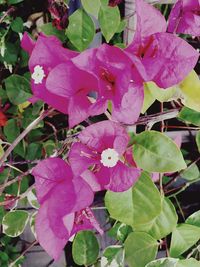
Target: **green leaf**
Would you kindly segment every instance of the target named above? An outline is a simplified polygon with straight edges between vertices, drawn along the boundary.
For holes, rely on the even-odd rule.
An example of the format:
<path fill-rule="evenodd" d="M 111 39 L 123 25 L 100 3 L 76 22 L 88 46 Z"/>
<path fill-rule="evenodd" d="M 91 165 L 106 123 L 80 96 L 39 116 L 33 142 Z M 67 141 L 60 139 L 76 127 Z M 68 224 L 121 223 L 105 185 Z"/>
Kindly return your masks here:
<path fill-rule="evenodd" d="M 30 227 L 33 234 L 36 239 L 35 223 L 36 219 L 37 211 L 32 214 L 31 215 L 29 225 L 30 223 Z"/>
<path fill-rule="evenodd" d="M 178 118 L 190 124 L 193 124 L 197 126 L 200 126 L 200 112 L 198 112 L 189 108 L 185 107 L 183 108 L 182 109 L 178 115 Z"/>
<path fill-rule="evenodd" d="M 8 4 L 17 4 L 23 2 L 25 0 L 8 0 Z"/>
<path fill-rule="evenodd" d="M 0 226 L 2 224 L 2 220 L 4 215 L 5 215 L 5 210 L 3 206 L 0 206 Z M 0 197 L 0 202 L 4 201 L 4 197 L 2 194 Z"/>
<path fill-rule="evenodd" d="M 25 78 L 21 76 L 13 74 L 14 75 L 9 76 L 5 81 L 5 85 L 7 94 L 9 99 L 12 104 L 17 105 L 18 105 L 25 102 L 26 100 L 32 96 L 30 92 L 31 92 L 30 85 L 29 81 Z"/>
<path fill-rule="evenodd" d="M 13 21 L 12 21 L 11 25 L 11 29 L 15 32 L 18 33 L 22 33 L 23 31 L 24 26 L 23 25 L 23 21 L 21 17 L 15 17 L 17 18 Z"/>
<path fill-rule="evenodd" d="M 147 174 L 143 173 L 135 185 L 130 189 L 124 192 L 119 192 L 121 193 L 115 192 L 107 191 L 105 198 L 105 204 L 109 212 L 111 217 L 133 227 L 150 222 L 161 213 L 161 197 L 159 192 L 152 180 Z"/>
<path fill-rule="evenodd" d="M 185 223 L 199 227 L 200 227 L 200 210 L 196 212 L 189 216 L 185 222 Z"/>
<path fill-rule="evenodd" d="M 199 154 L 200 152 L 200 131 L 198 131 L 196 135 L 196 143 L 198 148 Z"/>
<path fill-rule="evenodd" d="M 112 228 L 108 231 L 108 234 L 109 236 L 121 241 L 124 242 L 128 235 L 132 232 L 132 228 L 128 225 L 124 224 L 125 223 L 116 222 Z"/>
<path fill-rule="evenodd" d="M 66 40 L 65 31 L 63 30 L 59 30 L 52 25 L 52 22 L 44 24 L 43 23 L 40 27 L 40 29 L 45 35 L 50 36 L 48 35 L 53 35 L 57 37 L 63 42 Z"/>
<path fill-rule="evenodd" d="M 125 242 L 125 258 L 130 267 L 137 267 L 135 266 L 141 267 L 145 267 L 146 264 L 155 259 L 157 252 L 158 248 L 158 244 L 156 240 L 146 233 L 140 232 L 132 232 L 128 237 Z"/>
<path fill-rule="evenodd" d="M 1 144 L 0 145 L 0 158 L 3 156 L 4 152 L 4 150 Z"/>
<path fill-rule="evenodd" d="M 200 238 L 200 228 L 192 225 L 186 224 L 179 224 L 176 229 L 173 231 L 172 236 L 170 248 L 170 256 L 173 257 L 178 257 L 186 251 L 195 244 L 197 243 Z"/>
<path fill-rule="evenodd" d="M 124 265 L 124 250 L 122 246 L 117 245 L 113 245 L 108 247 L 104 250 L 103 255 L 101 259 L 101 266 L 106 267 L 113 267 L 111 266 L 119 267 L 123 267 Z"/>
<path fill-rule="evenodd" d="M 17 42 L 13 43 L 7 42 L 5 44 L 5 49 L 6 47 L 5 52 L 3 59 L 0 54 L 0 61 L 4 62 L 4 61 L 8 64 L 14 65 L 17 61 L 18 59 L 19 47 L 19 43 Z"/>
<path fill-rule="evenodd" d="M 82 9 L 78 9 L 77 11 L 72 14 L 69 18 L 69 24 L 66 33 L 69 39 L 74 46 L 80 51 L 82 51 L 86 49 L 92 41 L 94 37 L 95 33 L 95 28 L 94 23 L 90 16 L 83 10 Z"/>
<path fill-rule="evenodd" d="M 17 210 L 19 211 L 11 211 L 6 214 L 3 218 L 2 222 L 3 228 L 3 233 L 4 233 L 8 236 L 12 237 L 16 237 L 20 235 L 23 232 L 28 221 L 29 215 L 28 213 L 29 212 Z"/>
<path fill-rule="evenodd" d="M 163 259 L 159 259 L 151 262 L 146 265 L 145 267 L 177 267 L 177 264 L 179 260 L 178 259 L 170 258 L 161 258 Z"/>
<path fill-rule="evenodd" d="M 40 159 L 42 155 L 42 148 L 43 148 L 42 144 L 36 143 L 32 143 L 28 145 L 27 150 L 26 157 L 24 157 L 28 160 L 33 160 Z"/>
<path fill-rule="evenodd" d="M 172 100 L 173 99 L 177 99 L 177 92 L 178 88 L 174 86 L 175 87 L 172 87 L 164 89 L 159 87 L 153 82 L 148 82 L 144 84 L 146 85 L 146 86 L 149 90 L 154 98 L 162 103 L 163 102 L 167 102 Z"/>
<path fill-rule="evenodd" d="M 118 6 L 114 7 L 106 6 L 107 5 L 102 5 L 99 12 L 99 16 L 98 17 L 100 26 L 102 33 L 106 40 L 108 43 L 117 31 L 120 23 L 120 14 Z"/>
<path fill-rule="evenodd" d="M 91 0 L 81 0 L 82 5 L 85 11 L 90 14 L 96 17 L 97 19 L 99 11 L 100 10 L 101 2 L 100 0 L 92 0 L 92 2 L 91 4 Z"/>
<path fill-rule="evenodd" d="M 45 151 L 45 153 L 48 155 L 46 156 L 51 156 L 52 155 L 54 151 L 56 146 L 53 140 L 47 140 L 47 141 L 43 143 L 43 147 Z"/>
<path fill-rule="evenodd" d="M 30 191 L 27 195 L 27 198 L 29 203 L 33 208 L 38 209 L 39 209 L 40 206 L 37 200 L 37 199 L 36 195 L 35 190 Z"/>
<path fill-rule="evenodd" d="M 174 206 L 171 201 L 167 198 L 164 198 L 162 202 L 162 209 L 160 214 L 151 222 L 145 225 L 139 225 L 139 227 L 136 227 L 135 230 L 140 231 L 145 231 L 157 240 L 159 240 L 165 237 L 169 234 L 175 229 L 177 224 L 178 218 L 175 207 Z"/>
<path fill-rule="evenodd" d="M 120 25 L 119 23 L 118 28 L 116 32 L 117 33 L 121 33 L 123 30 L 124 32 L 124 30 L 127 25 L 127 21 L 125 20 L 121 20 Z"/>
<path fill-rule="evenodd" d="M 5 125 L 3 130 L 8 142 L 12 143 L 20 134 L 20 129 L 16 119 L 12 119 L 8 120 L 6 125 Z M 25 152 L 22 141 L 15 147 L 14 152 L 15 152 L 19 155 L 23 157 Z"/>
<path fill-rule="evenodd" d="M 175 172 L 186 168 L 187 167 L 180 150 L 174 142 L 170 138 L 163 134 L 155 131 L 145 131 L 135 137 L 135 145 L 133 145 L 133 151 L 134 159 L 139 167 L 147 171 L 152 172 L 158 172 L 162 173 L 169 172 Z"/>
<path fill-rule="evenodd" d="M 195 258 L 189 258 L 191 259 L 181 260 L 179 261 L 176 267 L 200 267 L 200 262 L 194 259 Z"/>
<path fill-rule="evenodd" d="M 155 97 L 152 94 L 149 88 L 149 86 L 147 86 L 147 83 L 144 83 L 144 98 L 143 105 L 141 113 L 144 114 L 148 109 L 154 102 L 155 101 Z"/>
<path fill-rule="evenodd" d="M 192 164 L 186 169 L 182 172 L 181 172 L 180 176 L 185 179 L 189 181 L 195 180 L 199 178 L 200 176 L 199 168 L 198 168 L 197 164 L 194 163 Z"/>
<path fill-rule="evenodd" d="M 81 265 L 90 265 L 94 263 L 97 259 L 99 254 L 99 245 L 96 237 L 93 232 L 89 231 L 82 231 L 78 233 L 77 233 L 75 238 L 73 242 L 72 251 L 73 258 L 76 264 Z"/>
<path fill-rule="evenodd" d="M 184 99 L 182 99 L 183 104 L 189 108 L 190 108 L 199 112 L 200 112 L 200 81 L 198 76 L 196 72 L 194 70 L 192 71 L 191 71 L 189 75 L 181 82 L 180 87 L 181 92 L 183 93 Z"/>

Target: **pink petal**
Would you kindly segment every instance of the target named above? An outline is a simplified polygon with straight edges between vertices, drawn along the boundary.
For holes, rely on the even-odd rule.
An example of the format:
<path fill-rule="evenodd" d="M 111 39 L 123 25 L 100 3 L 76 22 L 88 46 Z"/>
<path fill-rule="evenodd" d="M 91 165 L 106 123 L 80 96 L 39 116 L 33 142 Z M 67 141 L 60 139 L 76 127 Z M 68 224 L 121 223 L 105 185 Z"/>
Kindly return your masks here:
<path fill-rule="evenodd" d="M 38 38 L 34 48 L 31 55 L 29 62 L 29 67 L 32 72 L 33 68 L 37 65 L 44 66 L 42 67 L 52 68 L 58 64 L 59 64 L 77 55 L 77 53 L 75 52 L 62 47 L 62 45 L 60 41 L 57 37 L 53 36 L 47 37 L 41 34 Z"/>
<path fill-rule="evenodd" d="M 66 228 L 68 232 L 71 235 L 73 229 L 75 218 L 75 213 L 71 213 L 66 215 L 63 217 L 63 223 Z"/>
<path fill-rule="evenodd" d="M 46 90 L 45 81 L 41 84 L 37 84 L 37 85 L 32 82 L 32 90 L 34 94 L 34 95 L 31 99 L 34 104 L 35 101 L 42 100 L 46 103 L 52 107 L 65 114 L 69 113 L 68 112 L 68 99 L 59 95 L 54 94 Z"/>
<path fill-rule="evenodd" d="M 136 12 L 137 16 L 136 31 L 133 41 L 129 46 L 126 51 L 135 51 L 135 47 L 136 47 L 138 42 L 141 43 L 145 37 L 146 37 L 158 32 L 165 32 L 167 27 L 167 24 L 165 19 L 158 9 L 155 8 L 151 5 L 142 0 L 136 0 Z"/>
<path fill-rule="evenodd" d="M 69 154 L 69 161 L 72 169 L 75 176 L 80 176 L 86 170 L 91 166 L 92 166 L 95 164 L 99 163 L 100 157 L 97 153 L 85 145 L 78 142 L 76 143 L 74 143 L 71 148 Z"/>
<path fill-rule="evenodd" d="M 200 16 L 198 13 L 200 10 L 200 2 L 197 0 L 188 0 L 186 1 L 178 0 L 171 11 L 169 18 L 168 31 L 168 32 L 177 33 L 190 34 L 196 36 L 200 36 Z"/>
<path fill-rule="evenodd" d="M 108 167 L 104 167 L 101 163 L 101 168 L 96 172 L 95 173 L 96 178 L 98 182 L 101 186 L 102 189 L 105 189 L 105 187 L 108 183 L 109 185 L 110 179 L 110 174 L 109 169 Z"/>
<path fill-rule="evenodd" d="M 36 42 L 29 36 L 27 32 L 26 31 L 23 35 L 23 37 L 21 41 L 21 46 L 27 53 L 28 51 L 28 53 L 30 56 L 35 46 L 35 44 Z"/>
<path fill-rule="evenodd" d="M 69 119 L 69 127 L 71 128 L 85 120 L 90 116 L 93 116 L 103 114 L 106 109 L 106 102 L 97 100 L 94 104 L 92 104 L 87 95 L 87 91 L 78 93 L 74 96 L 70 98 L 69 103 L 68 109 Z"/>
<path fill-rule="evenodd" d="M 75 65 L 84 70 L 86 70 L 91 73 L 97 77 L 99 81 L 100 91 L 100 95 L 107 100 L 111 100 L 116 107 L 120 106 L 121 100 L 125 92 L 128 91 L 129 82 L 131 78 L 132 72 L 132 63 L 130 59 L 124 51 L 117 47 L 106 45 L 108 44 L 104 44 L 99 47 L 94 49 L 90 49 L 85 51 L 75 58 L 72 59 Z"/>
<path fill-rule="evenodd" d="M 59 238 L 52 230 L 49 224 L 48 205 L 48 201 L 44 202 L 40 208 L 36 217 L 36 223 L 35 225 L 36 229 L 37 239 L 39 243 L 52 258 L 57 261 L 60 257 L 62 253 L 62 251 L 70 236 L 66 234 L 64 238 Z"/>
<path fill-rule="evenodd" d="M 85 208 L 86 207 L 90 206 L 92 203 L 94 198 L 94 194 L 90 186 L 80 177 L 75 177 L 72 181 L 73 183 L 76 196 L 76 200 L 75 204 L 73 208 L 73 212 L 75 212 Z"/>
<path fill-rule="evenodd" d="M 86 91 L 86 95 L 91 91 L 97 91 L 98 93 L 98 83 L 95 77 L 87 72 L 82 70 L 77 67 L 69 60 L 68 59 L 67 63 L 63 63 L 58 65 L 52 70 L 48 76 L 46 84 L 47 89 L 52 93 L 57 94 L 64 97 L 72 97 L 78 93 L 80 91 Z"/>
<path fill-rule="evenodd" d="M 49 194 L 55 186 L 59 183 L 67 182 L 71 182 L 73 176 L 70 167 L 62 159 L 58 158 L 48 158 L 38 163 L 36 167 L 35 166 L 32 172 L 33 176 L 34 174 L 36 189 L 37 197 L 40 203 L 43 203 L 49 196 Z"/>
<path fill-rule="evenodd" d="M 81 175 L 81 176 L 89 185 L 93 191 L 93 192 L 97 192 L 102 190 L 103 188 L 102 189 L 101 185 L 96 177 L 94 173 L 88 170 L 84 171 Z"/>
<path fill-rule="evenodd" d="M 129 87 L 129 89 L 127 93 L 125 93 L 122 99 L 121 105 L 119 109 L 114 109 L 112 113 L 112 116 L 113 120 L 119 121 L 119 122 L 127 124 L 131 124 L 135 123 L 138 119 L 143 105 L 144 96 L 144 92 L 143 87 L 137 86 L 135 86 L 131 83 Z"/>
<path fill-rule="evenodd" d="M 101 235 L 103 234 L 103 230 L 100 228 L 99 224 L 93 214 L 90 208 L 87 208 L 83 210 L 77 213 L 76 212 L 75 222 L 73 230 L 72 235 L 78 232 L 79 231 L 88 229 L 89 230 L 96 229 Z"/>
<path fill-rule="evenodd" d="M 135 168 L 131 168 L 127 166 L 123 163 L 122 162 L 118 162 L 116 166 L 112 168 L 110 168 L 110 182 L 104 187 L 107 189 L 116 192 L 120 192 L 128 190 L 128 189 L 134 185 L 140 176 L 141 172 L 139 169 Z"/>
<path fill-rule="evenodd" d="M 157 59 L 157 64 L 160 60 L 163 64 L 158 67 L 157 73 L 153 73 L 155 75 L 153 79 L 161 88 L 166 88 L 172 86 L 181 82 L 190 72 L 195 66 L 197 62 L 199 57 L 199 53 L 190 45 L 187 42 L 180 38 L 175 36 L 168 33 L 158 33 L 154 35 L 154 37 L 157 44 L 155 44 L 158 48 L 156 55 Z M 148 65 L 149 71 L 150 73 L 150 65 Z M 148 63 L 153 65 L 150 62 Z M 168 51 L 167 53 L 166 55 L 166 51 Z"/>
<path fill-rule="evenodd" d="M 71 182 L 61 182 L 54 186 L 53 190 L 52 190 L 50 195 L 46 201 L 48 201 L 48 208 L 49 224 L 54 233 L 60 238 L 64 238 L 65 237 L 67 233 L 67 229 L 64 224 L 63 222 L 63 218 L 68 214 L 72 213 L 77 204 L 77 200 L 79 197 L 76 193 L 76 189 L 74 188 L 74 184 Z M 91 204 L 90 200 L 89 198 L 89 202 L 87 202 L 88 198 L 87 197 L 83 205 L 86 201 L 86 204 Z M 90 190 L 89 188 L 88 193 L 90 193 L 91 189 Z"/>
<path fill-rule="evenodd" d="M 86 128 L 79 134 L 79 138 L 81 142 L 90 147 L 101 153 L 104 150 L 108 148 L 113 148 L 114 144 L 117 150 L 119 147 L 118 153 L 124 152 L 125 149 L 128 143 L 128 139 L 126 130 L 123 127 L 116 123 L 111 121 L 102 121 L 95 124 L 91 125 Z M 123 138 L 126 140 L 123 145 L 120 148 L 115 141 L 116 137 L 117 139 L 119 137 Z M 121 145 L 121 141 L 120 139 L 120 143 Z"/>

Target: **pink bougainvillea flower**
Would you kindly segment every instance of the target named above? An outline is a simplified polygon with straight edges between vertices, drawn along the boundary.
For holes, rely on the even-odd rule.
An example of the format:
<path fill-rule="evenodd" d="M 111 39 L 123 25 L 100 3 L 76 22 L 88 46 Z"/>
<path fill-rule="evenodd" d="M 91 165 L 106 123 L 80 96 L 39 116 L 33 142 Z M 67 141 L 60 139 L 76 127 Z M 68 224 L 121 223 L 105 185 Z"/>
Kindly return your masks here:
<path fill-rule="evenodd" d="M 126 51 L 132 59 L 134 64 L 135 56 L 141 63 L 135 62 L 134 66 L 135 70 L 137 69 L 144 81 L 154 81 L 160 88 L 167 88 L 181 82 L 195 66 L 198 60 L 199 55 L 197 51 L 184 40 L 171 34 L 164 32 L 166 29 L 166 24 L 163 17 L 157 10 L 150 6 L 142 0 L 137 0 L 136 2 L 137 24 L 135 36 L 132 43 L 127 47 Z M 148 20 L 148 16 L 153 19 Z M 145 5 L 147 9 L 144 9 Z"/>
<path fill-rule="evenodd" d="M 22 48 L 28 52 L 30 56 L 29 63 L 29 67 L 31 74 L 31 85 L 34 96 L 32 100 L 33 101 L 40 99 L 51 106 L 60 111 L 66 114 L 67 113 L 68 99 L 60 96 L 57 94 L 52 94 L 46 90 L 46 80 L 51 70 L 57 65 L 64 62 L 77 55 L 77 53 L 73 51 L 63 48 L 61 42 L 54 36 L 47 37 L 43 35 L 39 36 L 36 42 L 35 42 L 29 37 L 27 33 L 25 33 L 22 40 L 21 44 Z"/>
<path fill-rule="evenodd" d="M 109 121 L 102 121 L 90 126 L 86 128 L 79 134 L 79 138 L 80 142 L 74 143 L 70 151 L 69 156 L 69 161 L 73 171 L 76 176 L 83 174 L 85 176 L 84 179 L 87 180 L 87 176 L 84 172 L 89 168 L 92 173 L 94 177 L 94 181 L 91 186 L 92 187 L 96 186 L 97 182 L 99 184 L 101 189 L 106 189 L 118 192 L 127 190 L 136 182 L 140 175 L 140 170 L 136 168 L 127 165 L 125 161 L 124 156 L 129 141 L 129 137 L 125 129 L 117 123 Z M 92 182 L 91 175 L 88 183 Z"/>
<path fill-rule="evenodd" d="M 200 36 L 200 1 L 198 0 L 178 0 L 176 4 L 174 6 L 171 12 L 169 17 L 168 32 L 177 33 L 190 34 L 194 36 Z"/>
<path fill-rule="evenodd" d="M 50 158 L 42 161 L 33 169 L 32 173 L 35 178 L 35 184 L 37 197 L 40 204 L 39 212 L 36 217 L 36 232 L 38 241 L 42 247 L 46 250 L 48 254 L 56 260 L 58 260 L 65 245 L 71 236 L 81 229 L 91 229 L 95 227 L 99 230 L 99 226 L 88 207 L 93 201 L 93 192 L 89 185 L 79 176 L 74 177 L 70 167 L 64 160 L 57 158 Z"/>
<path fill-rule="evenodd" d="M 121 122 L 129 124 L 134 123 L 138 118 L 143 104 L 143 100 L 144 96 L 143 93 L 142 84 L 138 82 L 133 80 L 132 66 L 133 64 L 131 59 L 120 48 L 103 44 L 98 48 L 90 49 L 82 53 L 72 60 L 76 66 L 96 76 L 99 82 L 100 93 L 103 99 L 112 101 L 112 119 Z"/>
<path fill-rule="evenodd" d="M 129 46 L 129 49 L 132 51 L 138 52 L 138 50 L 146 37 L 159 32 L 166 32 L 167 26 L 166 20 L 159 10 L 158 10 L 151 5 L 142 0 L 136 0 L 135 2 L 136 16 L 136 21 L 137 19 L 136 26 L 136 30 L 133 41 Z"/>
<path fill-rule="evenodd" d="M 90 116 L 98 115 L 105 112 L 106 108 L 106 99 L 100 97 L 98 82 L 97 78 L 93 75 L 85 71 L 80 69 L 76 66 L 70 61 L 66 63 L 60 64 L 55 67 L 50 73 L 47 79 L 46 86 L 48 91 L 53 94 L 57 94 L 65 99 L 68 99 L 68 105 L 66 108 L 69 115 L 69 126 L 72 127 L 77 124 L 81 122 Z"/>

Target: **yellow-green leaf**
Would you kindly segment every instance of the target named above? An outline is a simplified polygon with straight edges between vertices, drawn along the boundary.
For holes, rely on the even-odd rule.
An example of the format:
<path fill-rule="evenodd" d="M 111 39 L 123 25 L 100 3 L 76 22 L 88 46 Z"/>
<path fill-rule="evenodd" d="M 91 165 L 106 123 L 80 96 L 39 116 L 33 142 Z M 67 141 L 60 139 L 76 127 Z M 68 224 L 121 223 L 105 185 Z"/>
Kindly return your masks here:
<path fill-rule="evenodd" d="M 183 95 L 183 99 L 184 98 L 182 101 L 184 105 L 192 109 L 200 112 L 200 81 L 198 76 L 195 71 L 192 71 L 183 81 L 180 85 L 180 89 Z"/>

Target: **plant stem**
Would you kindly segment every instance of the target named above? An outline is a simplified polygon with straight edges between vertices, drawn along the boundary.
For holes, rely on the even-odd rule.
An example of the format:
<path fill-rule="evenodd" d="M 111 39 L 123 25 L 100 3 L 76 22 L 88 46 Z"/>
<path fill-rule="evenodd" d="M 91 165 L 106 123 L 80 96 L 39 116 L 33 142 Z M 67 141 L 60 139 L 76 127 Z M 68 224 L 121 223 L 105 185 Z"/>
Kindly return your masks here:
<path fill-rule="evenodd" d="M 9 265 L 9 267 L 14 267 L 17 261 L 26 254 L 26 252 L 36 245 L 38 242 L 37 240 L 36 240 L 32 242 L 21 254 L 16 260 Z"/>
<path fill-rule="evenodd" d="M 23 131 L 15 140 L 5 152 L 0 160 L 0 167 L 2 166 L 4 162 L 10 154 L 14 149 L 27 134 L 33 129 L 37 126 L 37 124 L 54 111 L 54 109 L 48 109 L 50 110 L 43 111 L 39 117 L 37 118 Z"/>
<path fill-rule="evenodd" d="M 139 118 L 137 122 L 134 123 L 134 125 L 143 125 L 147 124 L 148 126 L 148 128 L 152 128 L 155 123 L 162 122 L 162 121 L 174 118 L 176 118 L 178 114 L 180 109 L 179 108 L 168 111 L 162 112 L 156 114 L 144 116 Z"/>
<path fill-rule="evenodd" d="M 185 183 L 180 190 L 179 190 L 175 193 L 172 194 L 167 197 L 171 198 L 174 197 L 186 190 L 190 185 L 199 181 L 199 179 L 189 182 Z M 173 191 L 176 190 L 175 188 Z M 170 192 L 165 192 L 168 193 Z"/>

